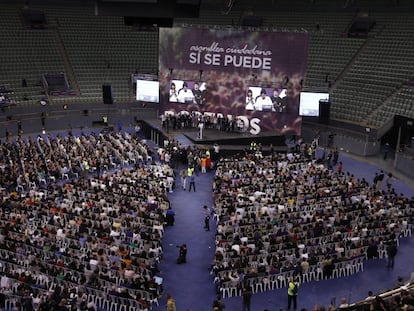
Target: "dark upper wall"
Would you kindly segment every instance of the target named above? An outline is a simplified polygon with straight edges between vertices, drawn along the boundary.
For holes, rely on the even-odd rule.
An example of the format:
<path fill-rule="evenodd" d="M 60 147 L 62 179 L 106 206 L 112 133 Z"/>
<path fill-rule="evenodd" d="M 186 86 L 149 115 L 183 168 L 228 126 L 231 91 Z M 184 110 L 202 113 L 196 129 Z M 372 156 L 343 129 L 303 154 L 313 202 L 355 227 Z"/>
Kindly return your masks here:
<path fill-rule="evenodd" d="M 230 10 L 252 10 L 253 12 L 268 11 L 274 10 L 279 11 L 327 11 L 350 10 L 360 9 L 361 10 L 384 12 L 382 11 L 395 12 L 406 12 L 410 10 L 414 11 L 414 2 L 411 0 L 254 0 L 234 0 Z M 27 4 L 33 6 L 41 5 L 58 6 L 66 6 L 70 5 L 75 6 L 91 6 L 95 5 L 96 0 L 2 0 L 2 3 L 18 4 L 19 3 L 23 5 Z M 215 10 L 218 12 L 226 12 L 229 8 L 223 0 L 201 0 L 201 10 Z M 122 1 L 116 0 L 117 4 L 122 3 Z M 228 0 L 227 3 L 232 1 Z"/>

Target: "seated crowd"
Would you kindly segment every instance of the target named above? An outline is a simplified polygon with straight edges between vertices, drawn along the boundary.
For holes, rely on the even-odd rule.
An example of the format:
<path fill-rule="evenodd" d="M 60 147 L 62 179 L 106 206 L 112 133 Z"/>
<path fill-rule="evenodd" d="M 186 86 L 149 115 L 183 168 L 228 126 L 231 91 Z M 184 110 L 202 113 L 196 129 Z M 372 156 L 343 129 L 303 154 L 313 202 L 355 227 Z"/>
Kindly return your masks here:
<path fill-rule="evenodd" d="M 56 137 L 19 138 L 15 141 L 9 140 L 4 143 L 1 161 L 0 224 L 0 273 L 3 298 L 11 297 L 21 304 L 27 302 L 43 306 L 43 310 L 50 310 L 61 305 L 66 305 L 75 310 L 95 309 L 99 307 L 120 309 L 129 307 L 139 310 L 148 310 L 162 292 L 162 284 L 157 276 L 159 263 L 163 253 L 161 242 L 164 230 L 165 215 L 170 206 L 166 193 L 166 179 L 174 173 L 168 164 L 150 163 L 152 151 L 145 143 L 127 133 L 107 133 L 76 136 Z M 16 176 L 18 181 L 13 181 L 11 175 Z M 136 165 L 128 165 L 131 160 Z"/>
<path fill-rule="evenodd" d="M 349 275 L 363 270 L 363 260 L 374 257 L 385 257 L 387 245 L 391 243 L 398 243 L 399 237 L 410 235 L 414 212 L 414 201 L 396 193 L 392 187 L 385 190 L 378 189 L 363 179 L 357 178 L 351 174 L 326 167 L 313 159 L 306 147 L 295 153 L 263 155 L 259 152 L 223 159 L 218 163 L 213 187 L 214 191 L 214 209 L 217 222 L 216 251 L 211 273 L 214 275 L 218 290 L 225 296 L 240 295 L 242 286 L 249 285 L 254 292 L 283 287 L 287 285 L 289 278 L 296 277 L 302 282 Z"/>
<path fill-rule="evenodd" d="M 99 175 L 102 171 L 128 164 L 151 160 L 152 151 L 146 144 L 141 144 L 137 138 L 125 132 L 111 133 L 92 133 L 87 135 L 83 134 L 77 137 L 71 133 L 63 137 L 59 135 L 55 137 L 48 136 L 44 137 L 39 135 L 36 139 L 30 136 L 26 138 L 20 137 L 15 141 L 9 140 L 2 143 L 2 156 L 0 160 L 0 168 L 2 172 L 0 181 L 0 185 L 9 190 L 17 188 L 23 189 L 36 184 L 49 182 L 64 178 L 78 177 L 82 174 L 87 174 L 94 171 Z"/>

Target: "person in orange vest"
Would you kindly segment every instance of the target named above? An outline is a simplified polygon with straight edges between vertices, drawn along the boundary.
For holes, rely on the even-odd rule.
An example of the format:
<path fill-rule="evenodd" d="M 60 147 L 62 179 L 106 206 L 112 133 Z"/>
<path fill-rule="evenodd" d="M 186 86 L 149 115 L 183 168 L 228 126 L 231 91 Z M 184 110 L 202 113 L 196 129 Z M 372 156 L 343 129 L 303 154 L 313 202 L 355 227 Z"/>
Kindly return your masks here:
<path fill-rule="evenodd" d="M 205 155 L 204 154 L 201 158 L 200 162 L 201 168 L 202 173 L 206 173 L 206 171 L 207 159 Z"/>

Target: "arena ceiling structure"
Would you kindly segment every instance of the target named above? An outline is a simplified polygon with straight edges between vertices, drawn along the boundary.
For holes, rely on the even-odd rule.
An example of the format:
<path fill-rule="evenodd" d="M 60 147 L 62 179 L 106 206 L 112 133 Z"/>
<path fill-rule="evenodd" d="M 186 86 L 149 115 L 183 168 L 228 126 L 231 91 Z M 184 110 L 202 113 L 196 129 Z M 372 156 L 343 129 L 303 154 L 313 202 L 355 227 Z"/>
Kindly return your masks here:
<path fill-rule="evenodd" d="M 352 10 L 356 9 L 367 10 L 383 10 L 400 11 L 414 10 L 414 6 L 411 0 L 254 0 L 256 1 L 248 0 L 2 0 L 3 4 L 8 2 L 13 4 L 20 3 L 26 6 L 37 5 L 64 6 L 95 5 L 96 11 L 96 15 L 129 16 L 134 17 L 159 18 L 195 18 L 199 16 L 199 12 L 203 10 L 215 11 L 219 14 L 228 14 L 232 11 L 243 11 L 251 14 L 255 14 L 259 12 L 286 11 L 313 11 Z"/>

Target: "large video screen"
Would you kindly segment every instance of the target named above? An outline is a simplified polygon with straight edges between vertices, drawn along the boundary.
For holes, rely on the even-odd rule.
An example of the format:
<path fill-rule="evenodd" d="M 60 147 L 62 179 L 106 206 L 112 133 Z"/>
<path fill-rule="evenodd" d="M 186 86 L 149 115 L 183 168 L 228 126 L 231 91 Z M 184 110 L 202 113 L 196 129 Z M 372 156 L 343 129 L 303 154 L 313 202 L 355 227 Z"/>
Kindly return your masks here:
<path fill-rule="evenodd" d="M 278 88 L 267 88 L 252 86 L 248 88 L 246 95 L 246 104 L 245 109 L 248 111 L 276 112 L 285 112 L 287 107 L 286 102 L 287 90 L 284 88 L 276 89 Z"/>
<path fill-rule="evenodd" d="M 302 116 L 318 117 L 319 115 L 319 101 L 323 100 L 328 102 L 329 98 L 329 93 L 307 92 L 301 92 L 300 94 L 299 115 Z"/>
<path fill-rule="evenodd" d="M 299 96 L 306 71 L 309 34 L 297 32 L 249 31 L 236 29 L 173 28 L 159 28 L 159 68 L 160 90 L 160 114 L 167 111 L 177 114 L 181 111 L 208 113 L 244 119 L 250 133 L 270 132 L 283 135 L 295 134 L 300 136 L 302 119 L 299 115 Z M 195 81 L 203 81 L 206 85 L 202 104 L 195 104 L 192 95 L 188 90 L 193 89 Z M 248 89 L 251 89 L 255 104 L 247 105 L 246 101 Z M 184 81 L 187 83 L 187 96 L 179 98 L 178 91 L 183 88 Z M 176 94 L 170 97 L 172 83 L 174 81 Z M 260 97 L 264 85 L 265 94 Z M 275 90 L 280 93 L 275 97 Z M 198 82 L 201 89 L 203 83 Z"/>
<path fill-rule="evenodd" d="M 207 87 L 205 82 L 191 81 L 177 80 L 173 80 L 170 82 L 169 99 L 169 103 L 191 104 L 200 105 L 204 105 L 205 101 Z"/>
<path fill-rule="evenodd" d="M 136 83 L 136 100 L 141 101 L 156 103 L 159 103 L 159 82 L 157 81 L 137 80 Z"/>

